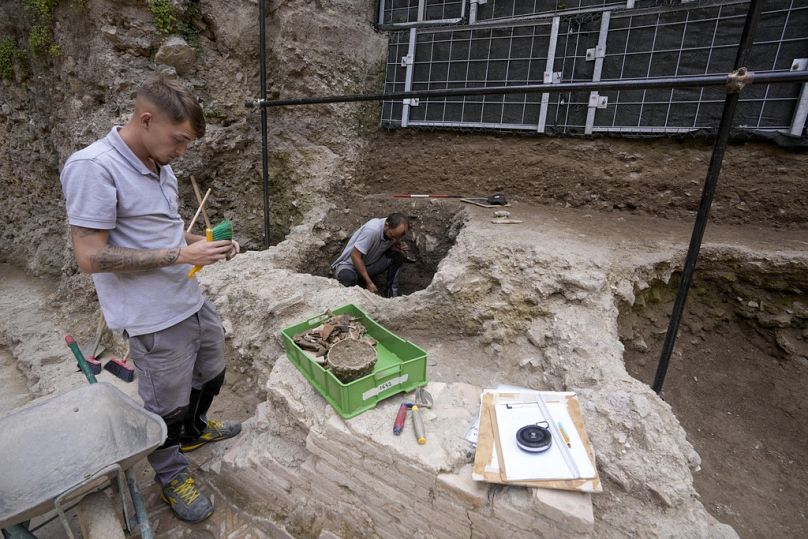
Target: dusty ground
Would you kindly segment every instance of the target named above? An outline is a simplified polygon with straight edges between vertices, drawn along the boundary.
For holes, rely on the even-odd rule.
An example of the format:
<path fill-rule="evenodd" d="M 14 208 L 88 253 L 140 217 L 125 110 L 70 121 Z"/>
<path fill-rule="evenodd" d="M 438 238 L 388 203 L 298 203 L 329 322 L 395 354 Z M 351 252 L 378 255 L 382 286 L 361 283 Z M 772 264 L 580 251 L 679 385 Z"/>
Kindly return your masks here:
<path fill-rule="evenodd" d="M 30 357 L 30 361 L 18 361 L 7 348 L 0 346 L 0 417 L 43 393 L 60 392 L 87 382 L 76 370 L 71 354 L 61 339 L 62 333 L 86 334 L 87 330 L 81 322 L 61 319 L 57 310 L 52 309 L 48 300 L 57 290 L 56 282 L 49 278 L 35 278 L 7 264 L 0 264 L 3 279 L 0 285 L 0 311 L 3 319 L 14 316 L 18 324 L 5 323 L 0 328 L 0 343 L 13 345 L 17 352 L 30 346 L 38 357 Z M 259 516 L 246 514 L 231 497 L 203 479 L 204 488 L 213 496 L 218 512 L 203 524 L 190 526 L 176 519 L 160 498 L 160 491 L 153 479 L 153 473 L 145 460 L 135 467 L 138 483 L 145 500 L 155 534 L 159 538 L 194 537 L 222 537 L 225 532 L 252 531 L 254 537 L 268 537 L 254 531 L 258 520 L 262 529 L 276 530 L 272 537 L 285 537 L 283 531 Z M 209 412 L 211 417 L 244 421 L 254 414 L 256 405 L 266 396 L 256 389 L 257 382 L 251 369 L 233 360 L 232 352 L 228 350 L 228 372 L 225 386 Z M 53 520 L 54 513 L 33 519 L 31 525 L 41 539 L 58 539 L 65 536 L 61 521 Z M 226 450 L 231 442 L 226 441 L 216 445 L 206 446 L 190 454 L 192 465 L 195 470 Z M 110 383 L 138 401 L 136 383 L 126 384 L 104 371 L 97 377 L 100 382 Z M 16 331 L 27 326 L 48 335 L 49 339 L 21 337 Z M 76 534 L 79 530 L 77 519 L 71 513 L 71 523 Z M 107 337 L 111 352 L 119 347 Z M 31 381 L 36 381 L 40 385 L 32 387 Z M 43 364 L 52 368 L 42 369 Z"/>
<path fill-rule="evenodd" d="M 805 276 L 795 282 L 786 273 L 772 277 L 783 284 L 777 292 L 719 278 L 696 280 L 665 383 L 663 395 L 687 431 L 690 439 L 702 458 L 701 470 L 694 475 L 695 485 L 708 509 L 717 518 L 732 525 L 741 537 L 799 537 L 808 533 L 808 495 L 804 487 L 808 479 L 808 470 L 802 465 L 808 457 L 806 422 L 808 403 L 804 390 L 808 368 L 808 333 L 806 329 Z M 675 292 L 668 286 L 658 285 L 644 295 L 641 307 L 623 313 L 623 331 L 627 340 L 626 365 L 632 375 L 649 384 L 653 380 Z M 788 304 L 786 310 L 765 311 L 766 305 Z M 765 326 L 753 317 L 760 314 Z M 788 316 L 788 311 L 803 316 Z"/>
<path fill-rule="evenodd" d="M 387 326 L 428 350 L 430 379 L 487 386 L 519 380 L 545 388 L 580 387 L 595 400 L 608 372 L 576 372 L 599 346 L 588 340 L 587 311 L 576 312 L 604 292 L 591 271 L 615 272 L 613 286 L 635 288 L 638 321 L 634 327 L 649 349 L 645 354 L 635 336 L 623 339 L 629 348 L 625 357 L 629 372 L 642 381 L 650 379 L 671 299 L 654 285 L 682 261 L 691 222 L 650 218 L 639 213 L 528 205 L 512 195 L 514 217 L 526 220 L 524 226 L 489 225 L 490 211 L 451 202 L 397 202 L 378 196 L 356 199 L 351 211 L 324 208 L 320 219 L 268 253 L 250 253 L 239 260 L 237 273 L 212 271 L 205 277 L 233 332 L 229 354 L 233 373 L 222 413 L 246 419 L 266 397 L 261 388 L 272 365 L 262 360 L 280 351 L 272 332 L 304 317 L 318 303 L 332 297 L 370 303 Z M 777 313 L 761 309 L 760 304 L 783 306 L 782 294 L 804 301 L 805 265 L 788 260 L 802 258 L 808 246 L 803 233 L 754 224 L 742 226 L 709 225 L 703 256 L 713 274 L 721 276 L 727 267 L 742 277 L 740 285 L 717 287 L 715 278 L 693 290 L 720 290 L 723 296 L 693 294 L 693 305 L 707 302 L 686 325 L 666 388 L 666 397 L 703 460 L 694 482 L 706 508 L 721 522 L 730 522 L 742 536 L 799 535 L 805 531 L 804 498 L 800 486 L 805 479 L 791 467 L 804 460 L 805 403 L 797 389 L 804 383 L 806 366 L 798 361 L 784 362 L 784 348 L 791 342 L 793 355 L 804 354 L 799 316 L 790 316 L 787 329 Z M 365 216 L 385 213 L 387 207 L 407 212 L 421 228 L 409 238 L 421 260 L 435 259 L 412 284 L 412 297 L 394 301 L 367 298 L 332 282 L 295 273 L 323 274 L 324 266 Z M 90 334 L 91 312 L 78 319 L 50 309 L 64 303 L 68 288 L 54 296 L 56 281 L 37 281 L 6 265 L 2 305 L 5 318 L 28 327 L 29 337 L 0 333 L 0 338 L 19 359 L 44 342 L 52 343 L 53 357 L 38 356 L 27 372 L 30 391 L 39 395 L 80 383 L 74 372 L 65 377 L 63 331 Z M 208 523 L 190 529 L 179 523 L 161 506 L 146 466 L 139 468 L 160 536 L 214 536 L 241 528 L 277 529 L 260 511 L 245 512 L 237 492 L 213 475 L 209 485 L 225 509 Z M 636 485 L 623 473 L 638 470 L 629 451 L 623 463 L 603 437 L 598 439 L 607 491 L 594 499 L 598 532 L 617 537 L 621 508 Z M 263 287 L 282 304 L 286 298 L 276 293 L 272 268 L 286 268 L 285 288 L 300 288 L 304 305 L 285 310 L 245 309 Z M 747 320 L 761 318 L 749 309 L 718 308 L 730 292 L 758 302 L 758 310 L 773 317 L 752 327 Z M 726 369 L 705 369 L 701 358 L 706 348 L 717 366 L 733 363 L 743 387 L 727 385 Z M 202 450 L 194 461 L 210 474 L 227 446 Z M 784 403 L 758 392 L 736 401 L 737 392 L 777 386 L 779 396 L 795 395 Z M 532 347 L 515 330 L 529 328 L 526 340 L 543 338 L 535 364 L 522 355 Z M 533 324 L 560 308 L 571 326 L 553 327 L 557 321 Z M 652 489 L 652 504 L 670 504 L 671 491 Z M 475 223 L 456 253 L 454 237 L 469 220 Z M 454 313 L 441 287 L 451 287 L 458 302 Z M 49 311 L 58 330 L 40 328 L 44 313 Z M 437 269 L 439 284 L 416 293 Z M 653 533 L 672 529 L 681 517 L 672 517 Z M 663 457 L 653 445 L 665 440 L 654 438 L 645 455 Z M 598 430 L 623 419 L 608 415 Z M 630 439 L 642 431 L 641 420 L 629 430 Z M 773 443 L 784 429 L 795 437 Z M 755 421 L 780 415 L 786 423 Z M 704 409 L 720 410 L 716 417 L 705 418 Z M 487 193 L 502 186 L 480 183 Z M 748 352 L 754 346 L 764 349 L 762 355 Z M 589 409 L 587 422 L 601 414 Z M 536 266 L 520 269 L 520 259 Z M 660 293 L 657 307 L 648 298 Z M 625 269 L 606 271 L 611 263 Z M 737 433 L 751 431 L 750 441 Z M 625 273 L 635 263 L 637 274 Z M 497 301 L 497 294 L 504 294 L 508 301 Z M 574 371 L 559 375 L 569 364 Z M 742 488 L 753 494 L 737 496 Z"/>
<path fill-rule="evenodd" d="M 774 536 L 799 536 L 805 529 L 803 480 L 798 464 L 804 458 L 805 400 L 797 390 L 805 382 L 806 366 L 798 361 L 784 362 L 782 346 L 766 332 L 784 328 L 749 329 L 747 318 L 733 323 L 734 308 L 718 309 L 725 297 L 702 296 L 694 292 L 689 313 L 680 343 L 681 356 L 675 356 L 665 394 L 702 458 L 702 470 L 695 475 L 696 487 L 706 507 L 720 520 L 732 523 L 743 537 L 773 536 L 765 530 L 775 530 Z M 556 243 L 563 259 L 566 245 L 574 252 L 578 243 L 597 242 L 597 253 L 622 252 L 634 258 L 668 243 L 683 245 L 689 234 L 689 224 L 634 215 L 530 206 L 514 202 L 513 216 L 525 220 L 525 225 L 514 228 L 485 224 L 489 211 L 449 203 L 409 202 L 403 209 L 412 213 L 458 216 L 465 211 L 489 232 L 526 237 L 534 230 L 536 241 Z M 480 339 L 455 332 L 441 338 L 423 315 L 396 317 L 404 305 L 390 302 L 396 307 L 384 322 L 403 337 L 423 345 L 429 353 L 430 379 L 488 386 L 516 381 L 523 371 L 497 341 L 482 347 Z M 19 353 L 20 340 L 48 341 L 62 361 L 66 355 L 58 333 L 66 331 L 83 332 L 79 322 L 63 319 L 49 308 L 48 295 L 55 291 L 55 282 L 29 278 L 19 271 L 4 265 L 3 315 L 34 329 L 47 311 L 61 329 L 47 331 L 35 339 L 21 339 L 19 334 L 6 334 L 3 340 Z M 217 536 L 217 530 L 247 529 L 259 522 L 262 530 L 275 526 L 229 502 L 230 498 L 217 481 L 209 484 L 224 510 L 207 524 L 190 529 L 177 522 L 161 505 L 145 464 L 139 472 L 160 537 Z M 706 239 L 706 267 L 718 275 L 723 265 L 746 267 L 734 260 L 715 259 L 715 247 L 768 251 L 775 245 L 783 253 L 796 253 L 808 249 L 802 234 L 749 225 L 743 227 L 709 226 Z M 624 340 L 628 347 L 626 359 L 630 373 L 642 380 L 649 380 L 669 308 L 670 293 L 652 285 L 650 291 L 638 293 L 634 330 L 646 340 L 649 351 L 641 354 L 636 336 Z M 256 403 L 263 401 L 262 375 L 244 354 L 244 337 L 230 345 L 231 378 L 214 411 L 243 420 L 254 413 Z M 770 269 L 755 277 L 760 260 L 737 272 L 745 277 L 740 288 L 760 303 L 783 305 L 785 295 L 794 311 L 794 302 L 805 301 L 799 267 L 789 273 L 787 264 L 779 267 L 780 279 Z M 38 394 L 84 382 L 69 367 L 70 377 L 58 374 L 67 367 L 56 358 L 39 360 L 33 391 Z M 193 458 L 197 466 L 211 467 L 227 448 L 224 444 L 199 451 Z M 596 499 L 596 509 L 608 511 L 617 500 L 610 500 L 621 488 L 608 480 L 609 492 Z M 761 417 L 781 417 L 784 423 L 752 420 L 749 412 L 757 406 Z M 282 325 L 302 316 L 294 310 L 275 323 Z M 801 334 L 790 329 L 787 338 L 802 347 Z M 486 355 L 491 358 L 485 368 L 468 369 Z M 14 380 L 4 362 L 4 388 Z M 742 375 L 728 376 L 728 363 Z M 737 435 L 747 429 L 753 433 L 748 440 Z M 791 438 L 776 437 L 777 432 L 794 432 Z M 749 398 L 737 398 L 738 391 L 750 391 Z M 375 211 L 379 200 L 371 200 L 367 206 Z M 737 496 L 742 487 L 754 495 Z M 707 417 L 704 409 L 714 409 L 717 415 Z M 333 214 L 322 223 L 340 221 Z M 703 367 L 707 355 L 713 370 Z M 340 220 L 346 230 L 354 224 Z M 734 379 L 743 382 L 739 388 L 731 383 Z M 769 397 L 776 386 L 778 399 Z M 320 232 L 326 235 L 334 233 L 324 228 Z M 243 276 L 250 279 L 253 268 Z M 447 328 L 457 322 L 447 320 Z"/>

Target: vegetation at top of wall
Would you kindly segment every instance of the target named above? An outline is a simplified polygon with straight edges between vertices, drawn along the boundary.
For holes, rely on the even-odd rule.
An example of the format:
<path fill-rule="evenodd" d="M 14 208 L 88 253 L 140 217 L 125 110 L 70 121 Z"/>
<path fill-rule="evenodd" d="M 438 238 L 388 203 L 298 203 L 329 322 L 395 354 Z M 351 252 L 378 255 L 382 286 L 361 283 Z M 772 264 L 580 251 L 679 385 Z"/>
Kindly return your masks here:
<path fill-rule="evenodd" d="M 200 49 L 199 36 L 199 31 L 193 23 L 194 18 L 201 17 L 201 11 L 198 2 L 188 2 L 181 11 L 175 10 L 170 0 L 149 0 L 148 5 L 153 18 L 154 23 L 160 35 L 165 36 L 173 34 L 181 35 L 185 39 L 188 44 L 196 49 Z"/>
<path fill-rule="evenodd" d="M 162 35 L 167 35 L 175 33 L 177 22 L 170 0 L 148 0 L 149 8 L 153 18 L 154 23 L 158 31 Z"/>
<path fill-rule="evenodd" d="M 33 15 L 34 22 L 29 32 L 28 39 L 28 47 L 32 54 L 36 56 L 41 56 L 47 53 L 53 57 L 57 57 L 61 55 L 61 47 L 54 41 L 53 30 L 53 19 L 54 11 L 62 0 L 25 0 L 25 5 L 28 11 Z"/>
<path fill-rule="evenodd" d="M 54 34 L 55 12 L 60 5 L 64 4 L 66 0 L 23 0 L 24 11 L 16 27 L 17 31 L 14 35 L 0 35 L 0 80 L 13 80 L 16 66 L 21 73 L 28 73 L 34 62 L 38 59 L 56 58 L 62 56 L 62 49 L 55 39 Z M 83 10 L 87 8 L 87 0 L 69 0 L 68 4 L 74 9 Z"/>
<path fill-rule="evenodd" d="M 7 80 L 12 80 L 14 73 L 14 64 L 23 54 L 22 49 L 18 48 L 16 42 L 11 38 L 5 38 L 0 41 L 0 79 Z"/>

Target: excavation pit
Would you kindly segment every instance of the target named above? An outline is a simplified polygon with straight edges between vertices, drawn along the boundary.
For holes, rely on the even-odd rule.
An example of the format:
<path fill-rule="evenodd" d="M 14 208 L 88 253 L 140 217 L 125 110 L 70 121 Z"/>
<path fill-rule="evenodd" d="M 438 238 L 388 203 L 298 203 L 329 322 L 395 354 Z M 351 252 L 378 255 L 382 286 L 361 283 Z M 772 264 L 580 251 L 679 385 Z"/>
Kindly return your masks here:
<path fill-rule="evenodd" d="M 804 391 L 808 373 L 808 277 L 797 269 L 777 268 L 758 273 L 739 262 L 702 262 L 690 292 L 662 394 L 677 416 L 702 459 L 701 470 L 694 473 L 694 483 L 707 509 L 718 519 L 733 526 L 741 537 L 799 536 L 805 529 L 806 484 L 808 473 L 805 467 L 806 411 L 808 400 Z M 680 276 L 675 274 L 670 283 L 655 282 L 638 295 L 634 305 L 621 307 L 620 330 L 628 372 L 649 385 L 653 380 Z"/>
<path fill-rule="evenodd" d="M 340 254 L 354 232 L 371 218 L 384 217 L 394 212 L 400 212 L 407 216 L 410 222 L 410 228 L 403 240 L 409 247 L 408 257 L 414 261 L 403 264 L 400 280 L 400 295 L 404 296 L 426 288 L 431 283 L 439 265 L 452 247 L 458 234 L 466 221 L 467 211 L 454 201 L 420 200 L 414 202 L 391 199 L 368 198 L 351 208 L 330 210 L 324 219 L 312 227 L 319 236 L 324 237 L 324 246 L 311 250 L 297 271 L 314 275 L 333 278 L 331 264 Z M 385 289 L 386 277 L 385 272 L 373 278 L 380 291 Z"/>

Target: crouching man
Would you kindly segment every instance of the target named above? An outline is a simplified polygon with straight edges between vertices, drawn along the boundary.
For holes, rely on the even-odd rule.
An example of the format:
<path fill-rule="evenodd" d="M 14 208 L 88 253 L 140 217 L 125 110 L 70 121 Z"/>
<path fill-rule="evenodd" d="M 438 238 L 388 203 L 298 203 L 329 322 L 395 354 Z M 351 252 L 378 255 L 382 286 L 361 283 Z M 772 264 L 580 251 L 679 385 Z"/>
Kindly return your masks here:
<path fill-rule="evenodd" d="M 353 286 L 358 284 L 377 294 L 379 290 L 372 279 L 386 271 L 386 297 L 395 297 L 399 295 L 399 283 L 401 270 L 408 247 L 402 240 L 409 228 L 409 219 L 401 213 L 392 213 L 386 218 L 377 218 L 371 219 L 354 232 L 341 254 L 331 265 L 334 276 L 343 286 Z"/>

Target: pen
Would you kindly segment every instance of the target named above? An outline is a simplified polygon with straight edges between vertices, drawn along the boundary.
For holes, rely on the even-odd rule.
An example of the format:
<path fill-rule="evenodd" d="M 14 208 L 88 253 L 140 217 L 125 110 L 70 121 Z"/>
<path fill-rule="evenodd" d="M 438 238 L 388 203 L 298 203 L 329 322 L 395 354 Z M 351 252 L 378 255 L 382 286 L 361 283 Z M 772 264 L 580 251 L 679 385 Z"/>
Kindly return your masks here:
<path fill-rule="evenodd" d="M 560 430 L 563 439 L 567 446 L 571 448 L 571 443 L 569 437 L 566 432 L 561 422 L 558 422 L 558 426 Z"/>

